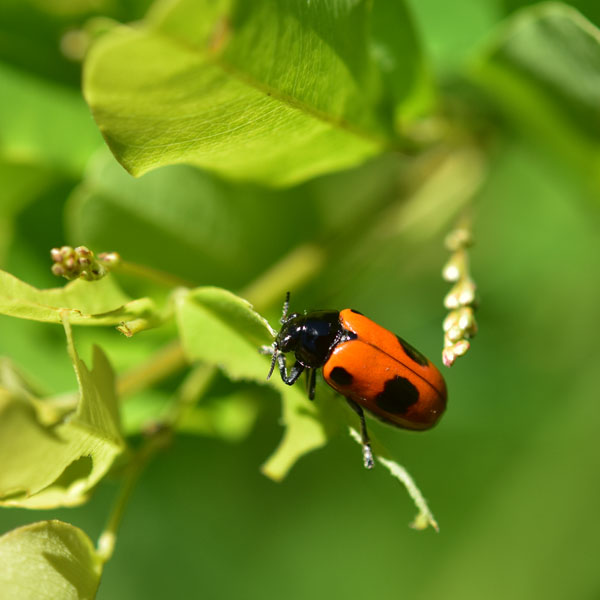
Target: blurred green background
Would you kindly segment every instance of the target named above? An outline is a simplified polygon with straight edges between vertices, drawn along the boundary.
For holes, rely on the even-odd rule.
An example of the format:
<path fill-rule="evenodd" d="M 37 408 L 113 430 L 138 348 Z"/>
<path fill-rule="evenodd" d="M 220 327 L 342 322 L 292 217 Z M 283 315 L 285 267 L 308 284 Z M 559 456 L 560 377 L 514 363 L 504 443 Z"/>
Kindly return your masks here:
<path fill-rule="evenodd" d="M 209 436 L 182 436 L 145 471 L 125 515 L 114 558 L 107 564 L 97 598 L 104 600 L 139 598 L 269 598 L 346 597 L 475 599 L 516 598 L 599 598 L 600 480 L 599 426 L 600 238 L 598 234 L 598 190 L 578 171 L 546 150 L 465 85 L 462 69 L 469 57 L 504 17 L 527 3 L 514 0 L 460 0 L 449 5 L 441 0 L 413 0 L 410 4 L 436 74 L 447 97 L 469 102 L 486 119 L 485 178 L 476 194 L 472 270 L 480 295 L 479 332 L 468 355 L 445 373 L 449 391 L 449 409 L 439 426 L 424 435 L 395 430 L 371 421 L 371 429 L 415 477 L 440 524 L 440 534 L 407 528 L 415 510 L 403 489 L 380 467 L 369 473 L 362 468 L 358 446 L 347 437 L 336 437 L 326 448 L 302 458 L 281 485 L 266 479 L 258 470 L 281 438 L 279 399 L 270 389 L 249 386 L 260 412 L 249 437 L 233 443 Z M 402 206 L 404 159 L 385 155 L 349 172 L 325 176 L 282 192 L 227 182 L 188 166 L 165 167 L 134 181 L 107 152 L 80 93 L 80 63 L 65 57 L 65 34 L 97 14 L 125 21 L 142 17 L 148 2 L 4 2 L 0 9 L 0 258 L 2 268 L 38 287 L 57 285 L 49 270 L 48 249 L 65 243 L 121 252 L 127 259 L 170 271 L 198 285 L 220 285 L 238 292 L 296 246 L 312 241 L 327 251 L 324 269 L 292 297 L 293 308 L 354 307 L 409 340 L 439 365 L 444 296 L 448 288 L 439 275 L 447 255 L 442 240 L 452 221 L 428 228 L 427 214 L 413 231 L 384 239 L 366 235 L 388 207 Z M 9 356 L 49 393 L 73 389 L 74 381 L 61 327 L 1 317 L 0 354 Z M 77 509 L 34 512 L 6 508 L 0 512 L 0 532 L 43 518 L 58 518 L 83 528 L 94 541 L 101 531 L 117 488 L 110 480 L 102 483 L 89 503 Z M 100 343 L 119 372 L 139 362 L 168 338 L 169 332 L 148 331 L 128 340 L 113 329 L 78 329 L 74 333 L 83 358 L 89 360 L 91 343 Z M 178 382 L 176 376 L 134 402 L 162 402 Z M 571 2 L 598 26 L 600 19 L 598 2 Z M 130 278 L 123 283 L 133 295 L 146 293 L 145 283 Z M 280 307 L 274 305 L 266 314 L 275 325 Z M 234 385 L 218 380 L 215 396 Z"/>

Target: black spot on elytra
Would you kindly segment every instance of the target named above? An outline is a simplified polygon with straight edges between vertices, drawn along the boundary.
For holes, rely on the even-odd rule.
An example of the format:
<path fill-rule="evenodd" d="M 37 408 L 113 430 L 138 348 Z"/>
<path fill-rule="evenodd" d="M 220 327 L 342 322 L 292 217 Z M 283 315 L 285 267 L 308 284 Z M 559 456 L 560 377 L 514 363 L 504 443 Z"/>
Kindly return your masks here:
<path fill-rule="evenodd" d="M 409 407 L 417 402 L 419 398 L 419 390 L 407 379 L 400 376 L 396 376 L 385 383 L 384 390 L 375 397 L 375 401 L 378 407 L 389 413 L 396 414 L 404 414 Z"/>
<path fill-rule="evenodd" d="M 396 336 L 404 351 L 409 357 L 417 363 L 422 366 L 428 366 L 428 359 L 414 347 L 399 336 Z"/>
<path fill-rule="evenodd" d="M 354 309 L 350 309 L 350 311 L 356 314 L 360 314 L 358 315 L 365 316 L 361 312 Z"/>
<path fill-rule="evenodd" d="M 330 374 L 331 380 L 338 385 L 343 386 L 350 385 L 353 381 L 353 377 L 347 370 L 342 367 L 337 366 L 333 368 Z"/>

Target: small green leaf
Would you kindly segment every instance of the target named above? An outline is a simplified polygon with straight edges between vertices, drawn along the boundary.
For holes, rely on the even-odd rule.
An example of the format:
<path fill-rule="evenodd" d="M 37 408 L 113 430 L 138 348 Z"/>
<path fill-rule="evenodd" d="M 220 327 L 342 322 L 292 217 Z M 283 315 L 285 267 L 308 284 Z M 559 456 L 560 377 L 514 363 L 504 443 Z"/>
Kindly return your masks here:
<path fill-rule="evenodd" d="M 0 504 L 33 508 L 76 505 L 84 501 L 87 493 L 106 473 L 116 457 L 124 450 L 124 444 L 119 431 L 119 423 L 113 371 L 99 347 L 94 347 L 92 372 L 79 358 L 73 345 L 69 323 L 65 322 L 68 348 L 73 362 L 79 386 L 80 398 L 76 411 L 52 423 L 48 423 L 49 412 L 43 412 L 38 409 L 40 401 L 31 399 L 18 391 L 0 388 L 0 462 L 3 466 L 0 472 Z"/>
<path fill-rule="evenodd" d="M 591 178 L 596 185 L 600 185 L 600 69 L 600 31 L 573 8 L 559 3 L 544 3 L 522 10 L 509 20 L 486 50 L 473 65 L 472 76 L 482 86 L 490 92 L 490 97 L 534 138 L 569 160 Z"/>
<path fill-rule="evenodd" d="M 102 133 L 116 157 L 135 176 L 164 164 L 187 163 L 214 170 L 233 178 L 250 179 L 276 185 L 288 185 L 316 175 L 353 166 L 395 144 L 393 120 L 396 106 L 391 105 L 381 72 L 372 57 L 370 41 L 370 2 L 363 0 L 277 2 L 270 0 L 209 2 L 193 0 L 178 0 L 168 3 L 159 3 L 140 28 L 117 28 L 100 38 L 87 57 L 84 73 L 84 93 Z M 393 96 L 404 99 L 411 91 L 421 57 L 410 42 L 402 62 L 407 68 L 391 67 L 388 71 L 395 79 Z M 414 35 L 408 18 L 398 22 L 397 36 Z"/>
<path fill-rule="evenodd" d="M 184 350 L 189 359 L 193 361 L 199 360 L 220 367 L 233 379 L 249 379 L 264 383 L 268 369 L 268 361 L 258 353 L 261 345 L 270 344 L 272 340 L 267 322 L 253 310 L 248 302 L 226 290 L 210 287 L 182 290 L 176 295 L 175 304 L 176 317 Z"/>
<path fill-rule="evenodd" d="M 80 279 L 69 283 L 63 287 L 41 290 L 35 288 L 4 271 L 0 271 L 0 313 L 11 316 L 45 322 L 60 323 L 64 310 L 69 311 L 69 322 L 78 325 L 115 325 L 143 319 L 147 328 L 160 319 L 153 302 L 148 298 L 132 300 L 123 293 L 111 276 L 92 282 L 88 282 Z"/>
<path fill-rule="evenodd" d="M 276 375 L 274 384 L 281 393 L 282 397 L 282 420 L 286 429 L 280 444 L 261 468 L 262 472 L 271 479 L 278 481 L 282 480 L 297 461 L 304 455 L 325 445 L 338 429 L 342 418 L 339 401 L 329 395 L 322 401 L 318 399 L 310 401 L 301 384 L 294 386 L 287 386 Z"/>
<path fill-rule="evenodd" d="M 82 530 L 69 524 L 56 520 L 38 522 L 15 529 L 0 537 L 0 594 L 2 598 L 20 600 L 91 600 L 95 598 L 102 571 L 102 564 L 89 538 Z"/>

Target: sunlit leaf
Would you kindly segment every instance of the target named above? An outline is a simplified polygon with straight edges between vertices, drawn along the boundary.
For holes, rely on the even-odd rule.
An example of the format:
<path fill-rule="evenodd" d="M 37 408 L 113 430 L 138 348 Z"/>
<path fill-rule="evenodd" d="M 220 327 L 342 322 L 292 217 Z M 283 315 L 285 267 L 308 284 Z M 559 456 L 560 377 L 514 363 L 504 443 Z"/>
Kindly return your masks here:
<path fill-rule="evenodd" d="M 334 436 L 341 422 L 342 415 L 338 401 L 329 395 L 322 401 L 318 399 L 310 401 L 301 383 L 294 386 L 287 386 L 276 376 L 275 385 L 282 395 L 282 423 L 285 429 L 281 442 L 261 468 L 262 472 L 272 479 L 278 481 L 284 478 L 297 461 L 306 454 L 325 445 L 330 437 Z"/>
<path fill-rule="evenodd" d="M 412 90 L 421 58 L 413 47 L 414 33 L 409 19 L 397 13 L 396 34 L 406 41 L 402 63 L 406 68 L 398 68 L 400 59 L 389 45 L 381 50 L 391 52 L 388 71 L 395 79 L 393 92 L 384 89 L 384 79 L 371 55 L 369 2 L 358 0 L 312 2 L 236 1 L 215 3 L 181 0 L 159 4 L 141 28 L 118 28 L 100 39 L 88 57 L 84 75 L 84 91 L 95 118 L 113 153 L 130 172 L 138 175 L 161 165 L 185 162 L 212 169 L 232 177 L 264 181 L 273 184 L 290 184 L 324 172 L 352 166 L 394 144 L 393 119 L 400 99 L 405 100 Z"/>
<path fill-rule="evenodd" d="M 221 367 L 232 379 L 248 379 L 264 383 L 268 369 L 268 360 L 259 354 L 259 347 L 272 341 L 266 321 L 256 313 L 248 302 L 226 290 L 207 287 L 190 291 L 182 290 L 176 297 L 176 315 L 184 351 L 190 360 L 199 360 Z"/>
<path fill-rule="evenodd" d="M 184 349 L 191 360 L 199 360 L 221 367 L 232 379 L 249 379 L 265 384 L 269 366 L 269 359 L 259 354 L 259 347 L 272 341 L 266 323 L 251 307 L 247 302 L 225 290 L 214 288 L 199 288 L 190 292 L 182 291 L 176 301 L 176 312 Z M 336 402 L 310 402 L 301 385 L 288 386 L 275 374 L 268 383 L 282 394 L 283 422 L 286 428 L 282 442 L 262 468 L 265 474 L 275 480 L 282 479 L 297 460 L 306 453 L 324 445 L 340 423 Z"/>
<path fill-rule="evenodd" d="M 48 412 L 39 409 L 40 401 L 31 399 L 16 389 L 0 388 L 0 461 L 3 467 L 0 471 L 0 504 L 38 508 L 78 504 L 84 501 L 87 493 L 107 471 L 116 457 L 123 451 L 124 444 L 119 431 L 118 411 L 112 369 L 99 347 L 94 347 L 93 366 L 91 372 L 77 355 L 71 339 L 70 328 L 67 323 L 66 327 L 69 352 L 73 361 L 79 387 L 80 398 L 76 410 L 53 423 L 48 422 Z"/>
<path fill-rule="evenodd" d="M 69 283 L 63 287 L 43 290 L 35 288 L 4 271 L 0 271 L 0 313 L 10 316 L 46 322 L 61 323 L 62 312 L 68 310 L 70 323 L 80 325 L 116 325 L 126 322 L 142 320 L 149 326 L 159 318 L 155 305 L 149 298 L 132 300 L 123 293 L 112 277 L 107 276 L 100 280 L 91 282 L 79 279 Z"/>
<path fill-rule="evenodd" d="M 34 600 L 91 600 L 95 597 L 102 570 L 102 565 L 89 538 L 81 529 L 57 520 L 39 522 L 24 526 L 9 532 L 0 537 L 0 593 L 5 599 Z"/>

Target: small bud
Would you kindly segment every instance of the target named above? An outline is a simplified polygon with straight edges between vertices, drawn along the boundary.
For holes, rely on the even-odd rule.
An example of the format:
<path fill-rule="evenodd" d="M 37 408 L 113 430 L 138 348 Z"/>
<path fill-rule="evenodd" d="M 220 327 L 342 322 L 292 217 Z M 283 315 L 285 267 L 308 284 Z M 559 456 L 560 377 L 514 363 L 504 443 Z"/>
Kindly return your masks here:
<path fill-rule="evenodd" d="M 477 332 L 477 326 L 474 315 L 474 309 L 470 306 L 466 306 L 459 309 L 458 314 L 458 326 L 464 333 L 466 337 L 473 337 Z"/>
<path fill-rule="evenodd" d="M 93 254 L 87 247 L 83 246 L 78 246 L 80 247 L 75 248 L 75 253 L 81 257 L 91 257 L 94 255 Z"/>
<path fill-rule="evenodd" d="M 106 252 L 98 255 L 98 260 L 108 268 L 112 268 L 120 264 L 121 260 L 120 255 L 116 252 Z"/>
<path fill-rule="evenodd" d="M 463 355 L 469 350 L 470 344 L 467 340 L 462 340 L 454 344 L 443 349 L 442 356 L 443 362 L 446 367 L 450 367 L 454 362 L 457 358 Z"/>
<path fill-rule="evenodd" d="M 110 267 L 117 265 L 119 259 L 117 253 L 103 253 L 110 258 L 104 262 L 98 262 L 95 257 L 93 252 L 85 246 L 80 246 L 74 249 L 68 246 L 64 246 L 60 248 L 52 248 L 50 252 L 52 259 L 54 263 L 51 268 L 52 273 L 58 276 L 62 276 L 70 280 L 81 278 L 88 281 L 92 281 L 100 279 L 106 275 Z"/>
<path fill-rule="evenodd" d="M 448 314 L 443 323 L 443 327 L 444 333 L 448 331 L 458 322 L 459 314 L 458 310 L 453 310 Z"/>
<path fill-rule="evenodd" d="M 450 311 L 443 323 L 444 337 L 444 347 L 442 353 L 443 362 L 445 366 L 451 366 L 457 358 L 465 354 L 470 346 L 468 339 L 476 335 L 477 329 L 474 313 L 476 301 L 476 287 L 474 281 L 470 278 L 468 255 L 466 250 L 473 242 L 469 229 L 465 227 L 459 227 L 450 233 L 445 240 L 446 246 L 452 253 L 442 272 L 444 279 L 454 283 L 453 287 L 445 297 L 444 304 Z"/>
<path fill-rule="evenodd" d="M 462 248 L 454 253 L 444 267 L 442 273 L 443 277 L 446 281 L 455 282 L 467 274 L 468 270 L 467 257 L 466 253 Z"/>
<path fill-rule="evenodd" d="M 467 228 L 457 228 L 448 234 L 445 240 L 446 247 L 449 251 L 454 252 L 460 249 L 468 247 L 472 245 L 473 241 L 471 233 Z"/>
<path fill-rule="evenodd" d="M 457 342 L 463 337 L 464 331 L 457 325 L 455 325 L 449 329 L 446 334 L 447 339 L 453 343 Z"/>
<path fill-rule="evenodd" d="M 445 298 L 444 303 L 445 307 L 449 309 L 455 309 L 472 303 L 475 299 L 475 290 L 476 290 L 474 282 L 469 278 L 458 281 Z"/>

